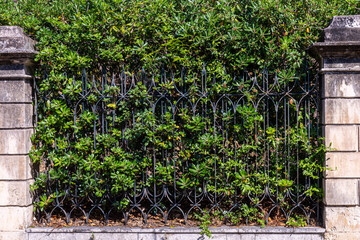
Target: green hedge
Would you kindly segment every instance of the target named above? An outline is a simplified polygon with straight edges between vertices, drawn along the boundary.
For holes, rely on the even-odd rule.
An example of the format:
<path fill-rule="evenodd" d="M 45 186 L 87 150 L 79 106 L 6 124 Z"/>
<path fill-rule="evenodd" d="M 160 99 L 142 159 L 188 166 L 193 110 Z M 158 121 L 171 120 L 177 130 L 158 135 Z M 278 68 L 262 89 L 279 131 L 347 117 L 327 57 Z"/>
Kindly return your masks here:
<path fill-rule="evenodd" d="M 354 0 L 303 0 L 299 1 L 277 0 L 205 0 L 72 0 L 21 0 L 15 5 L 12 0 L 4 0 L 0 7 L 0 24 L 21 26 L 33 38 L 38 41 L 39 54 L 36 58 L 40 63 L 58 71 L 78 70 L 84 68 L 95 70 L 105 66 L 114 68 L 124 65 L 133 70 L 144 67 L 149 70 L 164 65 L 176 68 L 180 66 L 201 66 L 204 62 L 211 68 L 219 70 L 225 65 L 229 72 L 248 66 L 257 68 L 266 65 L 274 69 L 288 69 L 298 68 L 305 55 L 304 50 L 312 43 L 318 41 L 323 28 L 327 26 L 334 15 L 342 15 L 357 14 L 360 3 Z"/>

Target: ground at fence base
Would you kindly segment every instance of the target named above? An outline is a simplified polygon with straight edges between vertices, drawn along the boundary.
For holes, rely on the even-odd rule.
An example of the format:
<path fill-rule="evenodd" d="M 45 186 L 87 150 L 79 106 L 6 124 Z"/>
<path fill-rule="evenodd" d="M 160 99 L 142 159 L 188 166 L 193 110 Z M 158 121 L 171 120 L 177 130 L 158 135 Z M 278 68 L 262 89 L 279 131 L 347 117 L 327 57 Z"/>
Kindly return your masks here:
<path fill-rule="evenodd" d="M 73 227 L 79 227 L 83 226 L 96 227 L 113 227 L 144 228 L 155 228 L 168 227 L 172 228 L 179 227 L 196 227 L 202 224 L 199 220 L 188 218 L 185 224 L 185 220 L 180 218 L 176 219 L 167 219 L 167 222 L 165 224 L 160 216 L 152 216 L 148 218 L 146 224 L 142 218 L 131 215 L 126 225 L 125 224 L 124 219 L 116 220 L 108 219 L 106 223 L 105 223 L 104 219 L 89 219 L 86 223 L 86 217 L 82 216 L 77 218 L 73 218 L 68 222 L 66 221 L 66 217 L 53 215 L 48 221 L 44 217 L 39 220 L 34 220 L 30 227 L 32 228 L 41 227 L 39 228 L 48 227 L 52 228 Z M 257 222 L 240 223 L 235 224 L 228 221 L 216 218 L 211 220 L 210 226 L 218 228 L 219 227 L 234 227 L 257 226 L 261 225 Z M 271 227 L 278 227 L 282 226 L 287 227 L 291 227 L 291 225 L 287 225 L 286 219 L 281 216 L 275 216 L 269 219 L 266 226 Z M 312 227 L 321 226 L 314 219 L 310 219 L 309 223 L 304 226 Z M 301 225 L 295 225 L 299 227 L 303 225 Z"/>
<path fill-rule="evenodd" d="M 199 228 L 189 227 L 179 227 L 175 228 L 163 227 L 150 229 L 146 228 L 107 227 L 64 227 L 62 228 L 28 228 L 26 232 L 28 236 L 28 240 L 99 240 L 111 239 L 132 240 L 202 240 L 209 239 L 208 237 L 201 235 L 201 231 Z M 210 228 L 212 235 L 212 239 L 217 240 L 323 240 L 324 238 L 325 229 L 318 227 L 286 228 L 288 227 L 253 227 L 214 227 Z"/>

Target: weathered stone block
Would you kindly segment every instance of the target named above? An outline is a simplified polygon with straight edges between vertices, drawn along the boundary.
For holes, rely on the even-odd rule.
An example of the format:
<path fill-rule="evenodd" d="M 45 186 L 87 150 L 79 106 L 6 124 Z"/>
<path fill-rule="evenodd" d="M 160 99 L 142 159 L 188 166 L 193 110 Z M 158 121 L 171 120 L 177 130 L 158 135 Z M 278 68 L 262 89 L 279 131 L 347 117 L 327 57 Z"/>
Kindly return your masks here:
<path fill-rule="evenodd" d="M 10 231 L 23 230 L 28 226 L 31 224 L 33 213 L 33 208 L 32 206 L 26 207 L 12 207 L 8 206 L 10 207 L 0 207 L 0 232 L 6 231 Z"/>
<path fill-rule="evenodd" d="M 360 58 L 356 57 L 352 58 L 325 58 L 324 61 L 324 68 L 347 68 L 360 69 Z"/>
<path fill-rule="evenodd" d="M 322 101 L 323 113 L 323 121 L 321 121 L 325 124 L 356 124 L 360 123 L 360 115 L 358 111 L 354 111 L 354 109 L 360 109 L 360 99 L 326 99 Z"/>
<path fill-rule="evenodd" d="M 324 201 L 326 205 L 335 206 L 335 205 L 342 206 L 349 205 L 347 206 L 354 205 L 358 205 L 359 203 L 359 193 L 358 191 L 359 187 L 359 183 L 357 179 L 326 179 L 325 182 L 325 196 Z"/>
<path fill-rule="evenodd" d="M 0 153 L 3 154 L 28 154 L 31 147 L 31 143 L 30 138 L 34 130 L 30 129 L 26 129 L 24 130 L 0 130 Z"/>
<path fill-rule="evenodd" d="M 227 234 L 226 237 L 227 240 L 255 240 L 255 235 L 253 239 L 243 239 L 241 235 L 239 234 Z"/>
<path fill-rule="evenodd" d="M 154 240 L 160 239 L 175 240 L 181 240 L 185 239 L 192 240 L 197 240 L 202 237 L 201 234 L 174 234 L 168 233 L 170 234 L 156 234 Z M 213 234 L 213 239 L 220 240 L 226 240 L 226 235 L 220 234 Z M 208 240 L 210 239 L 206 236 L 204 236 L 203 240 Z M 139 236 L 139 240 L 140 240 L 142 236 L 140 234 Z"/>
<path fill-rule="evenodd" d="M 322 95 L 323 98 L 336 97 L 347 98 L 351 98 L 360 96 L 360 73 L 358 74 L 353 73 L 343 74 L 334 74 L 326 73 L 328 74 L 324 74 L 323 80 Z"/>
<path fill-rule="evenodd" d="M 156 234 L 154 233 L 139 233 L 138 236 L 138 240 L 152 240 L 156 239 Z"/>
<path fill-rule="evenodd" d="M 240 236 L 240 240 L 256 240 L 256 235 L 254 234 L 241 234 Z"/>
<path fill-rule="evenodd" d="M 338 233 L 331 232 L 329 233 L 325 233 L 324 239 L 327 240 L 359 240 L 360 236 L 360 233 L 356 232 Z"/>
<path fill-rule="evenodd" d="M 316 235 L 298 234 L 261 234 L 257 234 L 255 238 L 255 240 L 321 240 L 324 238 L 320 235 Z"/>
<path fill-rule="evenodd" d="M 326 154 L 326 166 L 332 169 L 326 171 L 325 177 L 328 178 L 360 178 L 360 152 L 347 153 L 335 152 L 333 153 L 331 152 Z"/>
<path fill-rule="evenodd" d="M 0 154 L 0 180 L 26 180 L 32 177 L 31 174 L 31 161 L 28 156 L 10 156 L 12 155 L 5 156 L 1 156 Z"/>
<path fill-rule="evenodd" d="M 33 126 L 33 108 L 32 104 L 0 104 L 0 128 L 29 128 Z"/>
<path fill-rule="evenodd" d="M 0 206 L 29 206 L 32 202 L 31 196 L 30 193 L 30 184 L 33 182 L 29 180 L 26 180 L 22 181 L 0 181 Z"/>
<path fill-rule="evenodd" d="M 331 146 L 334 150 L 335 151 L 357 151 L 358 149 L 358 128 L 357 126 L 335 125 L 329 125 L 325 126 L 325 142 L 326 146 Z"/>
<path fill-rule="evenodd" d="M 27 103 L 32 103 L 32 88 L 31 84 L 29 80 L 12 80 L 8 81 L 4 80 L 0 82 L 0 103 L 14 103 L 18 102 Z"/>
<path fill-rule="evenodd" d="M 80 235 L 62 234 L 48 234 L 44 236 L 45 235 L 40 233 L 37 233 L 33 234 L 29 234 L 27 240 L 42 240 L 40 239 L 49 240 L 94 240 L 92 239 L 98 240 L 95 236 L 90 233 L 85 233 Z M 112 239 L 117 239 L 112 236 L 111 235 Z"/>
<path fill-rule="evenodd" d="M 356 206 L 352 207 L 326 207 L 324 211 L 324 218 L 326 230 L 329 233 L 333 232 L 344 233 L 346 232 L 351 233 L 358 232 L 359 235 L 360 233 L 360 207 Z"/>
<path fill-rule="evenodd" d="M 23 240 L 27 239 L 26 236 L 25 232 L 23 231 L 16 231 L 12 232 L 0 232 L 0 240 Z"/>
<path fill-rule="evenodd" d="M 3 79 L 5 75 L 6 76 L 13 76 L 11 75 L 19 76 L 28 76 L 32 75 L 32 67 L 24 64 L 19 64 L 17 65 L 0 65 L 0 78 Z M 27 78 L 29 77 L 25 77 Z"/>

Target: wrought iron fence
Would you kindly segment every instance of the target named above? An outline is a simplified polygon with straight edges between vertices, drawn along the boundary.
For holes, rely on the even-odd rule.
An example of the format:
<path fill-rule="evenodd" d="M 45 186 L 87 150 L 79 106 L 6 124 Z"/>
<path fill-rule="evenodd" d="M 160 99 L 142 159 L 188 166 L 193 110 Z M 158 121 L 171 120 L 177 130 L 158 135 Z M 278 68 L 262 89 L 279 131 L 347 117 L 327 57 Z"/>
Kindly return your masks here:
<path fill-rule="evenodd" d="M 167 224 L 172 221 L 193 225 L 195 220 L 203 220 L 207 213 L 222 224 L 243 224 L 257 223 L 280 224 L 301 218 L 308 223 L 320 222 L 319 202 L 321 198 L 320 166 L 321 162 L 319 132 L 319 102 L 317 77 L 311 78 L 306 71 L 296 77 L 266 72 L 244 72 L 238 76 L 207 72 L 205 68 L 197 74 L 183 71 L 178 76 L 164 70 L 152 75 L 143 72 L 135 74 L 124 71 L 117 75 L 104 72 L 99 78 L 82 73 L 80 77 L 54 76 L 51 84 L 43 79 L 36 84 L 36 133 L 33 138 L 35 146 L 32 156 L 38 164 L 37 182 L 34 186 L 38 220 L 60 218 L 69 223 L 79 218 L 87 223 L 98 220 L 106 224 L 117 222 L 133 225 L 157 223 Z"/>

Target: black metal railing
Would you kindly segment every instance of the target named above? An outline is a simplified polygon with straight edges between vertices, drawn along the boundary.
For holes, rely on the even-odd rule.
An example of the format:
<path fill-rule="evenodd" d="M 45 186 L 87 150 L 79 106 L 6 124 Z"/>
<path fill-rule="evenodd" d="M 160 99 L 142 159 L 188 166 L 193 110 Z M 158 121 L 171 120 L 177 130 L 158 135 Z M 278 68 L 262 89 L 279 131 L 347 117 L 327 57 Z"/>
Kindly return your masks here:
<path fill-rule="evenodd" d="M 36 83 L 36 131 L 32 156 L 39 157 L 35 198 L 38 220 L 60 218 L 67 222 L 82 219 L 86 224 L 97 219 L 106 224 L 117 222 L 134 225 L 158 222 L 164 224 L 174 221 L 184 224 L 203 219 L 201 213 L 207 213 L 225 224 L 259 223 L 280 224 L 301 218 L 309 224 L 320 221 L 320 209 L 321 189 L 320 172 L 321 158 L 317 152 L 321 144 L 319 137 L 319 102 L 317 77 L 310 78 L 307 70 L 295 77 L 264 71 L 244 72 L 235 77 L 224 74 L 210 74 L 204 69 L 197 74 L 181 71 L 178 76 L 164 70 L 152 75 L 144 73 L 134 74 L 123 71 L 119 75 L 103 73 L 100 77 L 90 77 L 84 72 L 78 77 L 56 76 L 46 76 Z"/>

